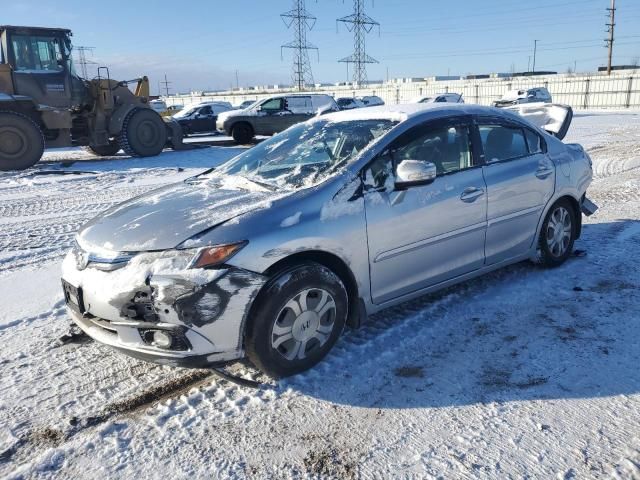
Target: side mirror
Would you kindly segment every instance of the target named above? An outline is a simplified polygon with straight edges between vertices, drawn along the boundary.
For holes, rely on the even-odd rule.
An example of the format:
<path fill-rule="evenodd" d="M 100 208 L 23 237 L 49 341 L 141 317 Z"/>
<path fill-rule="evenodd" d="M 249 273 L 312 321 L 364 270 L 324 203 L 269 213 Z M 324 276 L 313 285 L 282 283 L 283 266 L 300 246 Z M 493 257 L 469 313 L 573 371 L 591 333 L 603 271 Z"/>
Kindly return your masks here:
<path fill-rule="evenodd" d="M 395 188 L 398 190 L 402 190 L 412 186 L 425 185 L 432 183 L 435 179 L 437 174 L 436 165 L 431 162 L 407 159 L 402 161 L 396 168 L 396 175 Z"/>

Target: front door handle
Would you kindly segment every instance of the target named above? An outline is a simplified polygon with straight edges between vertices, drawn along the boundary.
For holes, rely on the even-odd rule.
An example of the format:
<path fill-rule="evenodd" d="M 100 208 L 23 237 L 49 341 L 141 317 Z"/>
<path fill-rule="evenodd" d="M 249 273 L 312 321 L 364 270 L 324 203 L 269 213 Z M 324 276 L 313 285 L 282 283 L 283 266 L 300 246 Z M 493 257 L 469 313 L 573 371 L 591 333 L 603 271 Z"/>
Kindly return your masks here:
<path fill-rule="evenodd" d="M 460 196 L 460 199 L 465 202 L 470 203 L 474 201 L 481 196 L 484 195 L 484 189 L 475 187 L 469 187 L 464 190 Z"/>

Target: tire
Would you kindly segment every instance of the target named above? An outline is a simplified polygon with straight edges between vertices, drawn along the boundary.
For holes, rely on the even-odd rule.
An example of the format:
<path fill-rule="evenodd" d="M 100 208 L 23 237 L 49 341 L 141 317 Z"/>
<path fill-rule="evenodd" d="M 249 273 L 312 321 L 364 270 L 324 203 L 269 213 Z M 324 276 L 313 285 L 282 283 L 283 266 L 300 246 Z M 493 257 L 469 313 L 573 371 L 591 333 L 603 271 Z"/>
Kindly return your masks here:
<path fill-rule="evenodd" d="M 92 146 L 90 145 L 85 147 L 85 150 L 96 155 L 101 156 L 114 156 L 121 150 L 119 143 L 116 141 L 111 141 L 108 145 Z"/>
<path fill-rule="evenodd" d="M 246 144 L 250 142 L 254 136 L 254 133 L 252 128 L 249 124 L 245 123 L 240 123 L 232 127 L 232 136 L 235 142 L 239 144 Z"/>
<path fill-rule="evenodd" d="M 118 142 L 121 148 L 130 156 L 143 157 L 154 156 L 161 153 L 167 141 L 167 133 L 165 123 L 157 112 L 150 109 L 134 109 L 128 114 L 123 123 L 122 130 L 118 138 Z"/>
<path fill-rule="evenodd" d="M 539 237 L 539 260 L 542 265 L 548 268 L 553 268 L 559 266 L 567 260 L 572 252 L 577 233 L 578 221 L 576 217 L 578 213 L 575 210 L 572 204 L 566 199 L 559 199 L 549 210 L 543 223 Z"/>
<path fill-rule="evenodd" d="M 38 162 L 43 155 L 45 143 L 42 131 L 38 125 L 28 117 L 21 114 L 9 111 L 0 111 L 0 170 L 5 171 L 26 169 L 32 166 Z"/>
<path fill-rule="evenodd" d="M 322 360 L 334 345 L 343 330 L 348 312 L 348 296 L 342 281 L 329 269 L 314 262 L 307 262 L 282 271 L 274 276 L 265 286 L 253 307 L 245 338 L 245 350 L 250 361 L 258 368 L 274 378 L 285 377 L 307 370 Z"/>

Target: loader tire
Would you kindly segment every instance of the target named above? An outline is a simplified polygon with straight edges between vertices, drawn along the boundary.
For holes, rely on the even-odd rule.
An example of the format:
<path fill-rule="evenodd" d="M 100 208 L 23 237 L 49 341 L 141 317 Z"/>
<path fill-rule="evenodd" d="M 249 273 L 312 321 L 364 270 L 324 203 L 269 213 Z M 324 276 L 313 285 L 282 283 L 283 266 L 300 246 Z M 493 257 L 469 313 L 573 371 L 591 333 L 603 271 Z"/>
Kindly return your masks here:
<path fill-rule="evenodd" d="M 117 141 L 112 141 L 107 145 L 94 146 L 90 145 L 85 147 L 85 150 L 90 153 L 100 156 L 114 156 L 120 151 L 121 147 Z"/>
<path fill-rule="evenodd" d="M 0 171 L 21 170 L 26 169 L 32 166 L 40 160 L 44 151 L 44 147 L 45 143 L 42 131 L 38 125 L 28 117 L 21 114 L 10 111 L 0 111 Z"/>
<path fill-rule="evenodd" d="M 134 109 L 128 114 L 123 123 L 122 130 L 118 138 L 119 145 L 127 155 L 138 157 L 145 157 L 158 155 L 162 152 L 167 140 L 166 128 L 164 122 L 158 113 L 150 109 Z"/>

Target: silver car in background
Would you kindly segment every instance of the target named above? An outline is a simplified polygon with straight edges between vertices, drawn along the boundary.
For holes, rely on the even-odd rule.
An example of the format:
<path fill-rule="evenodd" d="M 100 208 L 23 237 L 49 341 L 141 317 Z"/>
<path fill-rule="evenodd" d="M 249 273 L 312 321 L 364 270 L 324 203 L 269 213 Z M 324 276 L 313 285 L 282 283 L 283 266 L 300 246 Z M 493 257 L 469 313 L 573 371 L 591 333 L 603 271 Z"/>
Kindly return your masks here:
<path fill-rule="evenodd" d="M 272 376 L 285 376 L 310 368 L 327 354 L 346 326 L 357 327 L 371 313 L 516 262 L 533 259 L 550 268 L 565 262 L 581 232 L 581 210 L 591 214 L 594 207 L 584 196 L 592 177 L 591 161 L 580 145 L 567 145 L 517 115 L 490 107 L 446 103 L 377 107 L 333 113 L 295 126 L 235 157 L 217 169 L 130 200 L 93 219 L 77 234 L 77 245 L 63 261 L 63 286 L 70 316 L 89 336 L 133 356 L 168 365 L 202 367 L 248 357 L 256 366 Z"/>

